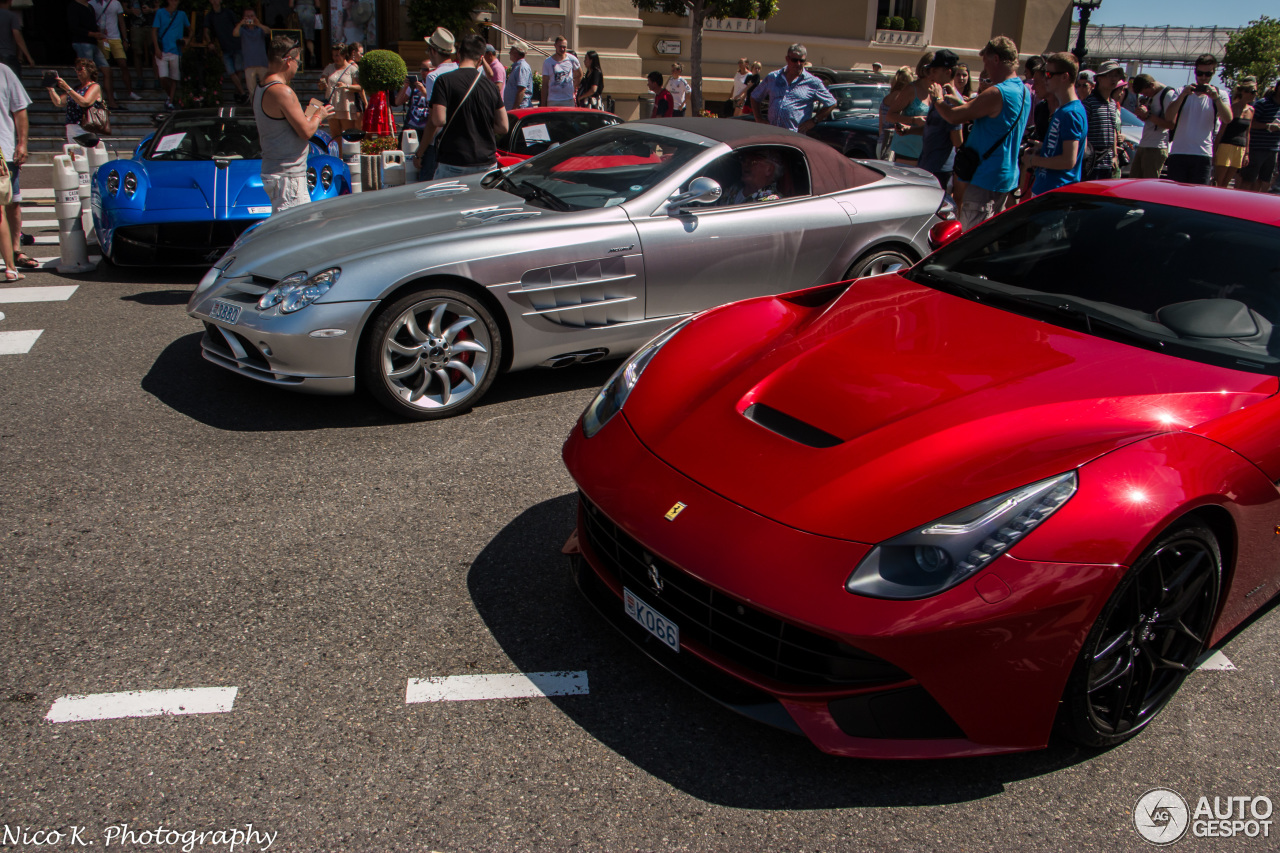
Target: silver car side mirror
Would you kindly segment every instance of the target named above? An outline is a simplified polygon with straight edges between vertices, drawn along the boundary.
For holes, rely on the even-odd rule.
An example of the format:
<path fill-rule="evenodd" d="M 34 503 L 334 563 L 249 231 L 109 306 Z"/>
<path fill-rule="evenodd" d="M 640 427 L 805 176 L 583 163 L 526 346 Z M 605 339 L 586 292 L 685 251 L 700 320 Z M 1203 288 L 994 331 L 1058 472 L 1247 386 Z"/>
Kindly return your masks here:
<path fill-rule="evenodd" d="M 682 207 L 693 204 L 712 204 L 719 200 L 723 191 L 720 185 L 714 179 L 707 177 L 699 177 L 691 181 L 688 190 L 671 197 L 667 202 L 667 211 L 669 215 L 678 215 Z"/>

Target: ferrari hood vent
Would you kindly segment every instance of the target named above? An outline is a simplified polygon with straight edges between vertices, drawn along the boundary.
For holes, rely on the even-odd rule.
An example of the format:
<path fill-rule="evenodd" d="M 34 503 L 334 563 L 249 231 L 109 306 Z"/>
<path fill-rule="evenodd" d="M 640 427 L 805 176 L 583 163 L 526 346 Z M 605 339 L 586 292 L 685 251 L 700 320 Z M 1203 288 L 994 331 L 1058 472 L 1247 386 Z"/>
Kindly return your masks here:
<path fill-rule="evenodd" d="M 752 403 L 743 412 L 744 417 L 785 438 L 810 447 L 819 448 L 829 448 L 842 444 L 842 439 L 825 431 L 797 419 L 783 412 L 761 403 Z"/>

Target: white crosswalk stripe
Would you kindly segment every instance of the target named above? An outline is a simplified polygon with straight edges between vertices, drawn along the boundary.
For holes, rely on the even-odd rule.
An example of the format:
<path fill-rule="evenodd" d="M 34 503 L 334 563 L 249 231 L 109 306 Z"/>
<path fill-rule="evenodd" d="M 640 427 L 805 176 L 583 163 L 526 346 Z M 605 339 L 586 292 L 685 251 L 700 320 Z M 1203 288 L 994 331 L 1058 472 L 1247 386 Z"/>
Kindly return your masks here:
<path fill-rule="evenodd" d="M 0 355 L 18 355 L 28 353 L 43 332 L 43 329 L 22 331 L 0 332 Z"/>
<path fill-rule="evenodd" d="M 405 704 L 430 702 L 539 697 L 589 694 L 587 671 L 562 671 L 555 672 L 454 676 L 407 680 Z"/>
<path fill-rule="evenodd" d="M 1203 654 L 1197 662 L 1196 670 L 1200 671 L 1234 671 L 1238 668 L 1220 651 L 1212 650 Z"/>
<path fill-rule="evenodd" d="M 237 687 L 220 687 L 138 691 L 83 695 L 70 695 L 57 698 L 45 718 L 48 722 L 57 723 L 136 717 L 222 713 L 231 711 L 238 691 Z"/>
<path fill-rule="evenodd" d="M 10 287 L 0 288 L 0 303 L 20 303 L 43 302 L 66 301 L 78 288 L 78 284 L 68 286 L 22 287 Z"/>

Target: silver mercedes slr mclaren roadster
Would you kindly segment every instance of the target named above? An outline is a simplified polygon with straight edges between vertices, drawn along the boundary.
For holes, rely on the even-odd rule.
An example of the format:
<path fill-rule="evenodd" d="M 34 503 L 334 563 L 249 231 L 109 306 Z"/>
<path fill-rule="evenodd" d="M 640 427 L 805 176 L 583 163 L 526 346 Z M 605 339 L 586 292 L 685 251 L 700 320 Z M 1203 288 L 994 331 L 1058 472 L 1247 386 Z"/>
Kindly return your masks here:
<path fill-rule="evenodd" d="M 505 171 L 348 196 L 276 214 L 241 237 L 196 288 L 186 310 L 204 323 L 203 355 L 213 363 L 262 382 L 314 393 L 349 394 L 361 385 L 391 410 L 413 419 L 442 418 L 467 410 L 483 397 L 500 371 L 571 364 L 625 356 L 683 316 L 730 301 L 885 272 L 913 263 L 933 249 L 929 241 L 953 230 L 953 206 L 932 177 L 915 170 L 851 161 L 821 142 L 788 131 L 746 122 L 688 118 L 628 123 L 593 131 Z"/>

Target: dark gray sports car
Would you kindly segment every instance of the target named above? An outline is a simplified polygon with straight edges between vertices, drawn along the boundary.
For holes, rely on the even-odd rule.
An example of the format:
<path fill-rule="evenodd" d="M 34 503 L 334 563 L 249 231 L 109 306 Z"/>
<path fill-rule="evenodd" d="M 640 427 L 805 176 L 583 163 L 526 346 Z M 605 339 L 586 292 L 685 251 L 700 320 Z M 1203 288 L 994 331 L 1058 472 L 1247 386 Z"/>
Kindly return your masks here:
<path fill-rule="evenodd" d="M 746 122 L 687 118 L 622 124 L 588 133 L 507 170 L 344 197 L 288 210 L 247 233 L 205 277 L 189 301 L 188 312 L 205 324 L 204 358 L 249 378 L 297 390 L 345 395 L 361 384 L 390 409 L 413 419 L 439 418 L 467 410 L 485 394 L 498 372 L 622 357 L 683 316 L 734 300 L 883 272 L 913 263 L 931 250 L 930 231 L 954 216 L 949 202 L 930 175 L 887 164 L 861 165 L 807 136 Z"/>

